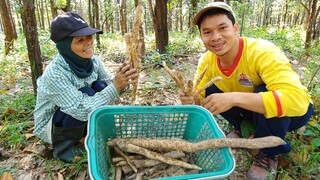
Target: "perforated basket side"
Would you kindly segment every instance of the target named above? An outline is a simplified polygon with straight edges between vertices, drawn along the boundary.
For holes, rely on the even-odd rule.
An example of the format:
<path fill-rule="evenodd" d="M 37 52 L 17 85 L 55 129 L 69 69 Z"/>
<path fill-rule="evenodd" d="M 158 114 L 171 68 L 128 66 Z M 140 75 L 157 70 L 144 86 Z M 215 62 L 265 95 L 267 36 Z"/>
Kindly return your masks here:
<path fill-rule="evenodd" d="M 117 137 L 128 138 L 178 138 L 182 139 L 184 134 L 188 117 L 188 113 L 171 113 L 164 111 L 162 112 L 160 108 L 156 111 L 148 111 L 148 110 L 137 112 L 115 113 L 114 118 L 115 122 L 116 134 Z"/>

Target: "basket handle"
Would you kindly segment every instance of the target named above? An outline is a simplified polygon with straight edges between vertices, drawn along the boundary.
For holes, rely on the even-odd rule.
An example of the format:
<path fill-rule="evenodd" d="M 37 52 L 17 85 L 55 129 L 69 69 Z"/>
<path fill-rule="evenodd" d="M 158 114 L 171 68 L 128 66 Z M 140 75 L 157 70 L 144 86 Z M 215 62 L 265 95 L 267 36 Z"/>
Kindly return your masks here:
<path fill-rule="evenodd" d="M 87 147 L 86 146 L 87 151 L 93 151 L 91 150 L 95 151 L 95 143 L 96 145 L 95 140 L 95 135 L 93 134 L 91 135 L 87 135 L 86 139 L 85 140 L 85 144 Z"/>

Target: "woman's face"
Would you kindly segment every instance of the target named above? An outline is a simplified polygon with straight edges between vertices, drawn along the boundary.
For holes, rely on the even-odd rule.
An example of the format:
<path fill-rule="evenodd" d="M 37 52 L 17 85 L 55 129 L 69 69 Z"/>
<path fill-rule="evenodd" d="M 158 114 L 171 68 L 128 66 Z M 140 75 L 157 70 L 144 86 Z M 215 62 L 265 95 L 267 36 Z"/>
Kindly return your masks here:
<path fill-rule="evenodd" d="M 84 36 L 74 37 L 71 44 L 71 49 L 74 53 L 83 58 L 91 58 L 93 55 L 93 35 L 88 35 L 90 36 Z"/>

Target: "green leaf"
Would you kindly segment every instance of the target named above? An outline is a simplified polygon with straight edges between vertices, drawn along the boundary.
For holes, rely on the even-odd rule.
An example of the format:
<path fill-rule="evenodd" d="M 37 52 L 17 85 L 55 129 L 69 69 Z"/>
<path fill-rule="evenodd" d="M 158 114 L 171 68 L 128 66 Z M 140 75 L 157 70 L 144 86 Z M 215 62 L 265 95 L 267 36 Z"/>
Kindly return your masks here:
<path fill-rule="evenodd" d="M 243 120 L 241 124 L 241 133 L 242 137 L 247 138 L 252 134 L 254 134 L 255 130 L 255 127 L 253 123 L 251 123 L 247 120 Z"/>
<path fill-rule="evenodd" d="M 316 138 L 312 140 L 311 143 L 314 148 L 316 148 L 320 147 L 320 138 Z"/>
<path fill-rule="evenodd" d="M 306 136 L 311 136 L 315 135 L 313 131 L 309 129 L 306 130 L 302 133 Z"/>
<path fill-rule="evenodd" d="M 320 124 L 315 124 L 313 127 L 318 130 L 319 133 L 320 131 Z"/>

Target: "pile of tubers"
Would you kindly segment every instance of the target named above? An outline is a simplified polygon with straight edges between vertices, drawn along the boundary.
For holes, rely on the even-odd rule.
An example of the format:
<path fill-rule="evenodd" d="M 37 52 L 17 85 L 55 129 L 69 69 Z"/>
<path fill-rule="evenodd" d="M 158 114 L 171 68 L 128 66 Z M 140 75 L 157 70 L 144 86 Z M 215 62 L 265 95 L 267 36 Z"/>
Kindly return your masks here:
<path fill-rule="evenodd" d="M 188 174 L 198 174 L 202 168 L 196 165 L 190 157 L 190 153 L 202 150 L 225 147 L 259 149 L 269 147 L 275 147 L 279 145 L 285 144 L 285 141 L 278 137 L 272 136 L 252 139 L 234 138 L 223 138 L 206 140 L 194 143 L 181 139 L 149 139 L 139 138 L 141 139 L 133 138 L 117 138 L 107 141 L 107 148 L 115 150 L 116 157 L 112 158 L 112 163 L 116 170 L 115 176 L 117 180 L 126 179 L 137 179 L 135 180 L 144 179 L 155 178 Z"/>

